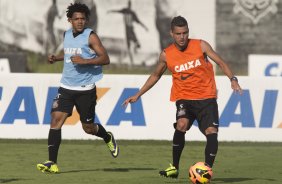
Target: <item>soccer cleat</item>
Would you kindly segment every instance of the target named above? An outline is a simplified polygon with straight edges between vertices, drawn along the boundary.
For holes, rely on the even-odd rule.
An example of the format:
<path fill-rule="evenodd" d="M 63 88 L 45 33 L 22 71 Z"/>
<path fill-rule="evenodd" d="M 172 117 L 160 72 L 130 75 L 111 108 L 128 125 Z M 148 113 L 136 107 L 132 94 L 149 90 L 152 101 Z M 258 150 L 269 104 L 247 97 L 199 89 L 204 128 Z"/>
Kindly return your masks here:
<path fill-rule="evenodd" d="M 170 163 L 170 167 L 169 167 L 165 170 L 160 171 L 159 174 L 161 176 L 171 178 L 178 178 L 179 173 L 177 169 L 171 164 Z"/>
<path fill-rule="evenodd" d="M 44 173 L 46 172 L 49 173 L 58 173 L 59 171 L 57 164 L 56 164 L 52 161 L 46 161 L 43 163 L 37 164 L 37 169 Z"/>
<path fill-rule="evenodd" d="M 116 158 L 118 156 L 119 152 L 119 147 L 116 142 L 112 133 L 111 132 L 107 132 L 111 137 L 110 141 L 107 143 L 107 145 L 113 157 Z"/>

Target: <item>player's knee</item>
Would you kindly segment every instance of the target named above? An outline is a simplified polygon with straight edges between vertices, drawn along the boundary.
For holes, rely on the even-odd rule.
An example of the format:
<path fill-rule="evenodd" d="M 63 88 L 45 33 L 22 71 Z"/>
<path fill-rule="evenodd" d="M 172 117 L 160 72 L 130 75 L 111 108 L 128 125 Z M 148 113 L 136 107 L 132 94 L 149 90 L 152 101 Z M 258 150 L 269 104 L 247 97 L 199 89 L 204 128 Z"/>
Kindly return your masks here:
<path fill-rule="evenodd" d="M 57 129 L 61 128 L 63 124 L 63 120 L 60 118 L 55 118 L 57 117 L 53 118 L 52 119 L 50 125 L 51 128 L 53 129 Z"/>
<path fill-rule="evenodd" d="M 213 127 L 208 127 L 205 131 L 205 135 L 213 134 L 217 134 L 218 130 L 217 128 Z"/>
<path fill-rule="evenodd" d="M 178 130 L 182 132 L 186 132 L 188 124 L 186 121 L 177 121 L 176 128 Z"/>
<path fill-rule="evenodd" d="M 60 129 L 63 125 L 65 121 L 68 116 L 68 114 L 67 113 L 57 112 L 52 112 L 52 117 L 51 121 L 50 126 L 52 129 Z"/>
<path fill-rule="evenodd" d="M 94 135 L 97 133 L 97 129 L 95 125 L 93 124 L 87 124 L 83 123 L 82 126 L 82 127 L 85 132 L 85 133 L 89 134 Z"/>

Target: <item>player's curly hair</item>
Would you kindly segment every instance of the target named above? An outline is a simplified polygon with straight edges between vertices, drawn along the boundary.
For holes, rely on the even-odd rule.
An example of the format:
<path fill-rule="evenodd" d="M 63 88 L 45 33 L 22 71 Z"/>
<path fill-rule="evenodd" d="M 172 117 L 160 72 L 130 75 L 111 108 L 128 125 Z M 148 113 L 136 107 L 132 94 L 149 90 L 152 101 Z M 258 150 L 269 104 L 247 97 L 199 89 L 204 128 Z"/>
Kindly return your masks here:
<path fill-rule="evenodd" d="M 173 18 L 171 22 L 171 29 L 172 31 L 175 26 L 179 27 L 188 26 L 187 20 L 183 17 L 181 16 L 177 16 Z"/>
<path fill-rule="evenodd" d="M 88 20 L 90 14 L 90 10 L 89 9 L 85 4 L 77 3 L 72 4 L 72 2 L 67 8 L 66 14 L 68 18 L 72 18 L 72 15 L 76 12 L 85 13 L 86 19 Z"/>

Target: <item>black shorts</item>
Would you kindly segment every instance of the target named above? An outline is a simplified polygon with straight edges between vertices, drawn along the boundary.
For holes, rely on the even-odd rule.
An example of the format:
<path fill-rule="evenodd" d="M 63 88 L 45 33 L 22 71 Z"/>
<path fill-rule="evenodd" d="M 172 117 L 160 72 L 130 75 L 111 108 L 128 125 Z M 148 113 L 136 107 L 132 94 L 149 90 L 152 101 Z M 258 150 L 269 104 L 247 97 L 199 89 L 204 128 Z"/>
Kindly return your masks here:
<path fill-rule="evenodd" d="M 197 120 L 199 127 L 200 131 L 204 134 L 205 130 L 209 127 L 214 127 L 218 129 L 219 125 L 219 121 L 218 108 L 217 102 L 215 98 L 211 98 L 213 99 L 195 100 L 178 100 L 176 103 L 177 110 L 176 115 L 176 120 L 180 119 L 181 118 L 187 118 L 189 121 L 189 127 L 187 127 L 187 130 L 189 130 L 194 122 L 196 120 Z"/>
<path fill-rule="evenodd" d="M 68 113 L 68 116 L 71 116 L 75 105 L 76 109 L 80 116 L 80 121 L 84 123 L 93 123 L 95 118 L 95 109 L 97 96 L 96 93 L 96 87 L 90 90 L 85 91 L 81 91 L 71 90 L 60 87 L 58 90 L 58 95 L 54 98 L 51 112 L 59 111 Z"/>

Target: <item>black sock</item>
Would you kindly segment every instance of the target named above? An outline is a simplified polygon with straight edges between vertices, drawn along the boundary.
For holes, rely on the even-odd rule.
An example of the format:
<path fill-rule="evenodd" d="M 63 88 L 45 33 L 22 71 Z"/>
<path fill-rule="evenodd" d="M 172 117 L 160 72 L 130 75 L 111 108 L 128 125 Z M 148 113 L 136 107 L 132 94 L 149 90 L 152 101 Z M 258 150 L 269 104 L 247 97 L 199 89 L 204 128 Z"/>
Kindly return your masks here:
<path fill-rule="evenodd" d="M 207 141 L 206 147 L 205 150 L 205 162 L 211 167 L 212 167 L 217 153 L 218 147 L 217 133 L 213 133 L 213 134 L 206 135 Z"/>
<path fill-rule="evenodd" d="M 98 127 L 98 131 L 96 135 L 97 136 L 104 139 L 105 142 L 108 143 L 110 141 L 111 137 L 106 131 L 104 127 L 100 124 L 96 124 Z"/>
<path fill-rule="evenodd" d="M 179 163 L 181 155 L 182 152 L 185 144 L 185 132 L 182 132 L 178 130 L 175 130 L 173 140 L 173 165 L 177 168 L 175 169 L 179 169 Z"/>
<path fill-rule="evenodd" d="M 48 143 L 49 159 L 49 160 L 55 162 L 53 163 L 57 163 L 58 152 L 61 142 L 61 129 L 51 129 L 49 130 Z"/>

